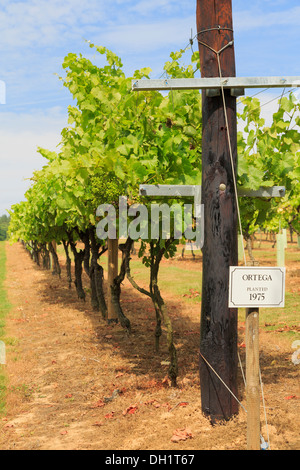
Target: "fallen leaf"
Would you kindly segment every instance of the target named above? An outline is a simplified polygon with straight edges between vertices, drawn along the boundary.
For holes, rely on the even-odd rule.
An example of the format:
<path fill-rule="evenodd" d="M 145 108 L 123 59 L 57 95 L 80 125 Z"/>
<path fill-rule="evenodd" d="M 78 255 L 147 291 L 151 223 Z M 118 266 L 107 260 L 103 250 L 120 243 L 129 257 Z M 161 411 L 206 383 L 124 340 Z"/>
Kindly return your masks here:
<path fill-rule="evenodd" d="M 185 441 L 186 440 L 194 437 L 190 429 L 188 428 L 184 429 L 179 429 L 175 430 L 171 439 L 172 443 L 173 442 Z"/>
<path fill-rule="evenodd" d="M 299 397 L 295 395 L 289 395 L 291 396 L 287 396 L 286 395 L 285 400 L 298 399 Z"/>
<path fill-rule="evenodd" d="M 135 404 L 136 405 L 132 405 L 127 408 L 127 409 L 123 411 L 123 416 L 125 416 L 127 414 L 136 414 L 134 413 L 138 410 L 138 406 Z"/>
<path fill-rule="evenodd" d="M 66 397 L 65 398 L 69 399 L 73 397 L 73 395 L 72 394 L 68 394 L 64 396 Z"/>
<path fill-rule="evenodd" d="M 189 289 L 190 294 L 189 294 L 186 293 L 182 295 L 182 297 L 195 298 L 199 297 L 201 296 L 200 292 L 197 292 L 199 291 L 193 289 Z"/>
<path fill-rule="evenodd" d="M 95 422 L 92 426 L 100 427 L 104 425 L 104 423 L 102 422 Z"/>
<path fill-rule="evenodd" d="M 63 435 L 67 435 L 68 433 L 68 431 L 64 430 L 66 431 L 61 431 L 61 433 L 59 434 Z"/>
<path fill-rule="evenodd" d="M 107 414 L 103 417 L 106 419 L 112 419 L 114 416 L 114 412 L 112 412 Z"/>
<path fill-rule="evenodd" d="M 122 372 L 118 373 L 115 377 L 116 378 L 122 377 L 124 374 L 125 373 L 120 373 Z"/>

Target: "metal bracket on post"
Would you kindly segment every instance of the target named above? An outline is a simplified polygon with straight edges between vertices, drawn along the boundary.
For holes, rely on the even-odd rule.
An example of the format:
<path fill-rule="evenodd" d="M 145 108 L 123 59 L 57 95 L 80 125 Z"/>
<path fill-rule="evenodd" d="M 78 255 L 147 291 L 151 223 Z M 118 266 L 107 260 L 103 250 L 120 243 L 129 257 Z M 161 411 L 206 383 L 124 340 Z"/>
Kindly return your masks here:
<path fill-rule="evenodd" d="M 211 97 L 220 96 L 221 94 L 221 89 L 219 88 L 214 88 L 210 89 L 206 89 L 206 96 Z M 231 96 L 239 97 L 240 96 L 244 96 L 245 94 L 245 89 L 243 88 L 231 88 L 230 93 L 231 91 Z"/>

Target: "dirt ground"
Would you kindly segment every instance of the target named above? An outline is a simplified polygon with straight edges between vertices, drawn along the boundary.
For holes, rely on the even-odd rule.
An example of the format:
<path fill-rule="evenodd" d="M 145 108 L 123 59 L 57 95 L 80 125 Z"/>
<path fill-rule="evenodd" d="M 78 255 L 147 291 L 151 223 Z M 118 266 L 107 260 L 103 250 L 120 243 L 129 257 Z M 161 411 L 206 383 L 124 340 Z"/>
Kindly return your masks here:
<path fill-rule="evenodd" d="M 239 415 L 227 422 L 213 426 L 201 413 L 200 390 L 198 372 L 200 303 L 189 304 L 165 295 L 174 326 L 179 362 L 179 386 L 175 389 L 170 387 L 167 377 L 168 354 L 164 335 L 159 355 L 154 350 L 155 315 L 150 301 L 136 292 L 125 282 L 122 293 L 123 307 L 132 324 L 132 333 L 129 337 L 119 325 L 109 326 L 91 310 L 89 301 L 83 303 L 76 298 L 75 288 L 68 289 L 64 268 L 61 281 L 50 273 L 35 266 L 21 245 L 7 246 L 7 277 L 6 286 L 12 310 L 8 317 L 6 330 L 8 347 L 6 371 L 8 378 L 7 415 L 0 418 L 0 450 L 242 450 L 246 450 L 246 414 L 241 408 Z M 299 366 L 293 365 L 291 344 L 277 335 L 262 331 L 260 337 L 261 363 L 268 427 L 267 432 L 263 408 L 261 410 L 262 433 L 266 441 L 268 432 L 272 450 L 300 450 L 299 425 Z M 244 363 L 244 323 L 239 323 L 240 355 Z M 239 399 L 246 408 L 246 400 L 242 376 L 239 372 Z M 299 277 L 292 277 L 294 288 L 299 288 Z"/>

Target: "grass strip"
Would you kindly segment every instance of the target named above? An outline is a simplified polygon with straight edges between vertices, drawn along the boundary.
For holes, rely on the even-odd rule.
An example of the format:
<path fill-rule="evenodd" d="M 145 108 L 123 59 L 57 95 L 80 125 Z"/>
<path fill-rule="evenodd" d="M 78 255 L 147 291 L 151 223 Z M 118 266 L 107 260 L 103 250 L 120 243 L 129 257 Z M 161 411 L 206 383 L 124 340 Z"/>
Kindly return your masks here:
<path fill-rule="evenodd" d="M 6 257 L 5 242 L 0 242 L 0 341 L 4 342 L 5 328 L 5 319 L 10 309 L 10 304 L 7 298 L 7 294 L 4 286 L 4 282 L 6 277 Z M 5 409 L 5 404 L 6 388 L 7 380 L 5 372 L 5 366 L 0 365 L 0 415 L 4 413 Z"/>

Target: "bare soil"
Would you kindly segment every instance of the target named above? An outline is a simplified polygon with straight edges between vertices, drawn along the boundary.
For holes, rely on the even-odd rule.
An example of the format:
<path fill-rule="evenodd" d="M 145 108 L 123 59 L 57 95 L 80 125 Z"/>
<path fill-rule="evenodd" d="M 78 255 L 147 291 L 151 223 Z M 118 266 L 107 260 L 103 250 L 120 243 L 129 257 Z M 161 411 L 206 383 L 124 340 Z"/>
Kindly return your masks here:
<path fill-rule="evenodd" d="M 8 380 L 6 415 L 0 418 L 0 449 L 5 450 L 246 450 L 246 414 L 242 408 L 237 416 L 228 421 L 213 426 L 201 413 L 200 388 L 198 373 L 200 303 L 187 303 L 182 299 L 164 295 L 173 322 L 179 361 L 179 388 L 171 388 L 167 377 L 168 359 L 165 336 L 161 339 L 161 350 L 159 354 L 154 349 L 155 314 L 151 302 L 139 294 L 125 281 L 122 292 L 122 300 L 125 313 L 130 318 L 133 330 L 129 337 L 119 325 L 110 326 L 91 310 L 89 299 L 85 304 L 77 299 L 75 289 L 68 290 L 64 267 L 61 279 L 35 266 L 21 245 L 7 245 L 7 277 L 6 286 L 12 309 L 7 321 L 8 359 L 6 369 Z M 260 339 L 262 372 L 271 450 L 300 450 L 299 426 L 299 366 L 295 366 L 291 359 L 293 351 L 290 342 L 282 339 L 280 334 L 261 332 Z M 293 263 L 293 275 L 288 278 L 292 288 L 299 291 L 300 263 Z M 239 325 L 240 354 L 244 364 L 244 325 L 242 321 Z M 240 372 L 239 385 L 239 400 L 247 407 L 243 381 Z M 268 440 L 263 407 L 261 411 L 262 435 Z M 192 261 L 183 261 L 184 265 L 199 270 Z"/>

